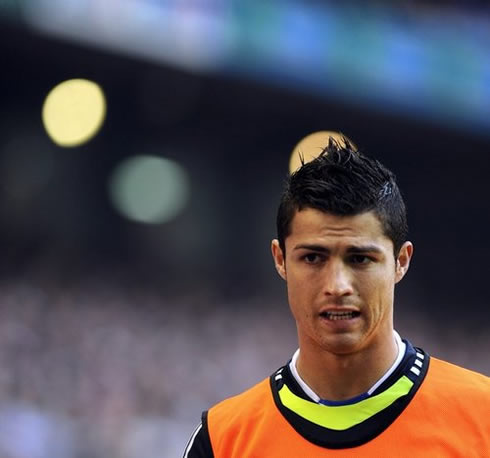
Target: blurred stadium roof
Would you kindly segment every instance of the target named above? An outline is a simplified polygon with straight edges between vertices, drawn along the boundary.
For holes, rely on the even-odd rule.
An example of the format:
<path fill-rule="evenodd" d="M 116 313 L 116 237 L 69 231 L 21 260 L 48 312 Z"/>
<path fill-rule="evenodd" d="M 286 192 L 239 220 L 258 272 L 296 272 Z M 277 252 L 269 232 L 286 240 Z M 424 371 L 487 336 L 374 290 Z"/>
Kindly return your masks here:
<path fill-rule="evenodd" d="M 481 135 L 490 135 L 490 8 L 484 2 L 426 1 L 382 2 L 325 2 L 290 0 L 252 1 L 226 0 L 167 1 L 147 0 L 4 0 L 0 5 L 0 15 L 6 21 L 32 28 L 40 33 L 99 47 L 200 73 L 234 75 L 263 81 L 278 86 L 364 105 L 383 111 L 407 113 L 411 116 L 428 119 L 456 128 L 468 129 Z"/>

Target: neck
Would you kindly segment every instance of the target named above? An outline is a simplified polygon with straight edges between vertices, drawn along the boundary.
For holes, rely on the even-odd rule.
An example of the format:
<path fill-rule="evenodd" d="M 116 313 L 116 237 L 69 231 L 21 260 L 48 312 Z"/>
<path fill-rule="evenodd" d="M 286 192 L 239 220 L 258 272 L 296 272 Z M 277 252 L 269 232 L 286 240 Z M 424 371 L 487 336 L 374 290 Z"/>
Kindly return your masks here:
<path fill-rule="evenodd" d="M 398 348 L 393 331 L 382 341 L 373 343 L 359 352 L 347 354 L 337 354 L 323 350 L 308 351 L 308 346 L 301 346 L 296 366 L 299 375 L 306 383 L 320 398 L 335 401 L 339 401 L 355 397 L 368 391 L 388 370 L 396 360 L 398 353 Z"/>

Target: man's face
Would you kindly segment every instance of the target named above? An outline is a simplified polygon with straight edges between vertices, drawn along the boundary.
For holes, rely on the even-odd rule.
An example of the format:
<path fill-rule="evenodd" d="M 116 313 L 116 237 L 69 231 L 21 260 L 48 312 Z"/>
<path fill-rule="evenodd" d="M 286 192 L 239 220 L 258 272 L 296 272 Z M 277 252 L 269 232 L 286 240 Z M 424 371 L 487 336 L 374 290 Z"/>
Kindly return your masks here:
<path fill-rule="evenodd" d="M 286 280 L 290 307 L 297 325 L 300 348 L 311 348 L 322 349 L 335 354 L 346 354 L 358 352 L 371 346 L 382 345 L 392 338 L 394 285 L 403 277 L 408 268 L 413 248 L 411 242 L 405 242 L 395 261 L 392 241 L 383 234 L 381 223 L 372 211 L 353 216 L 337 216 L 308 207 L 296 213 L 292 221 L 290 235 L 285 239 L 286 253 L 284 257 L 277 240 L 272 241 L 272 251 L 278 273 Z"/>

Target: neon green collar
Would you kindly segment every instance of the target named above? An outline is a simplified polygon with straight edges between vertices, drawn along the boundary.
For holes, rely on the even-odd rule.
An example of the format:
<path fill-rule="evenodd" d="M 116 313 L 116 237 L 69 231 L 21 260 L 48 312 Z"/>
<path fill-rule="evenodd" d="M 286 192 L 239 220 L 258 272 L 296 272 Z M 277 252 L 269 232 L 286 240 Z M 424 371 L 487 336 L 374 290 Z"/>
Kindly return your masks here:
<path fill-rule="evenodd" d="M 395 402 L 399 398 L 408 394 L 414 384 L 409 378 L 404 375 L 390 387 L 381 393 L 363 400 L 351 405 L 339 406 L 328 406 L 303 399 L 290 391 L 285 383 L 279 391 L 279 396 L 282 404 L 290 410 L 305 419 L 320 426 L 339 431 L 344 430 L 363 422 L 372 416 L 380 412 Z"/>

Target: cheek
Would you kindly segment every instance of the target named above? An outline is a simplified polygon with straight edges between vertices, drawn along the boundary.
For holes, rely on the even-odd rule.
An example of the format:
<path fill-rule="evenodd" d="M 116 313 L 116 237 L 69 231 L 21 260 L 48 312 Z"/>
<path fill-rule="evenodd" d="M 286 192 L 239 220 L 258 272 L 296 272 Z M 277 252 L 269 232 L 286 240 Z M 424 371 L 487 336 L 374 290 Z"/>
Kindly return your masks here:
<path fill-rule="evenodd" d="M 393 300 L 394 284 L 394 275 L 390 276 L 387 272 L 383 275 L 367 276 L 362 279 L 362 281 L 358 282 L 358 290 L 361 296 L 370 308 L 376 310 L 383 310 L 392 304 Z"/>
<path fill-rule="evenodd" d="M 291 270 L 287 273 L 287 283 L 288 291 L 290 291 L 291 295 L 298 296 L 303 296 L 308 294 L 312 288 L 316 283 L 315 279 L 311 275 L 307 275 L 300 269 Z"/>
<path fill-rule="evenodd" d="M 309 313 L 307 305 L 311 302 L 310 297 L 309 299 L 310 291 L 305 287 L 305 283 L 296 279 L 288 278 L 287 288 L 289 304 L 294 317 L 298 319 L 302 316 L 306 315 Z"/>
<path fill-rule="evenodd" d="M 300 285 L 293 281 L 289 280 L 288 281 L 287 286 L 287 290 L 289 303 L 292 309 L 294 309 L 298 308 L 300 303 L 302 302 L 301 299 L 302 293 L 301 295 L 301 290 Z"/>
<path fill-rule="evenodd" d="M 389 282 L 383 282 L 372 285 L 370 301 L 371 302 L 370 307 L 372 311 L 374 317 L 376 321 L 382 319 L 388 313 L 390 313 L 393 305 L 393 284 Z"/>

